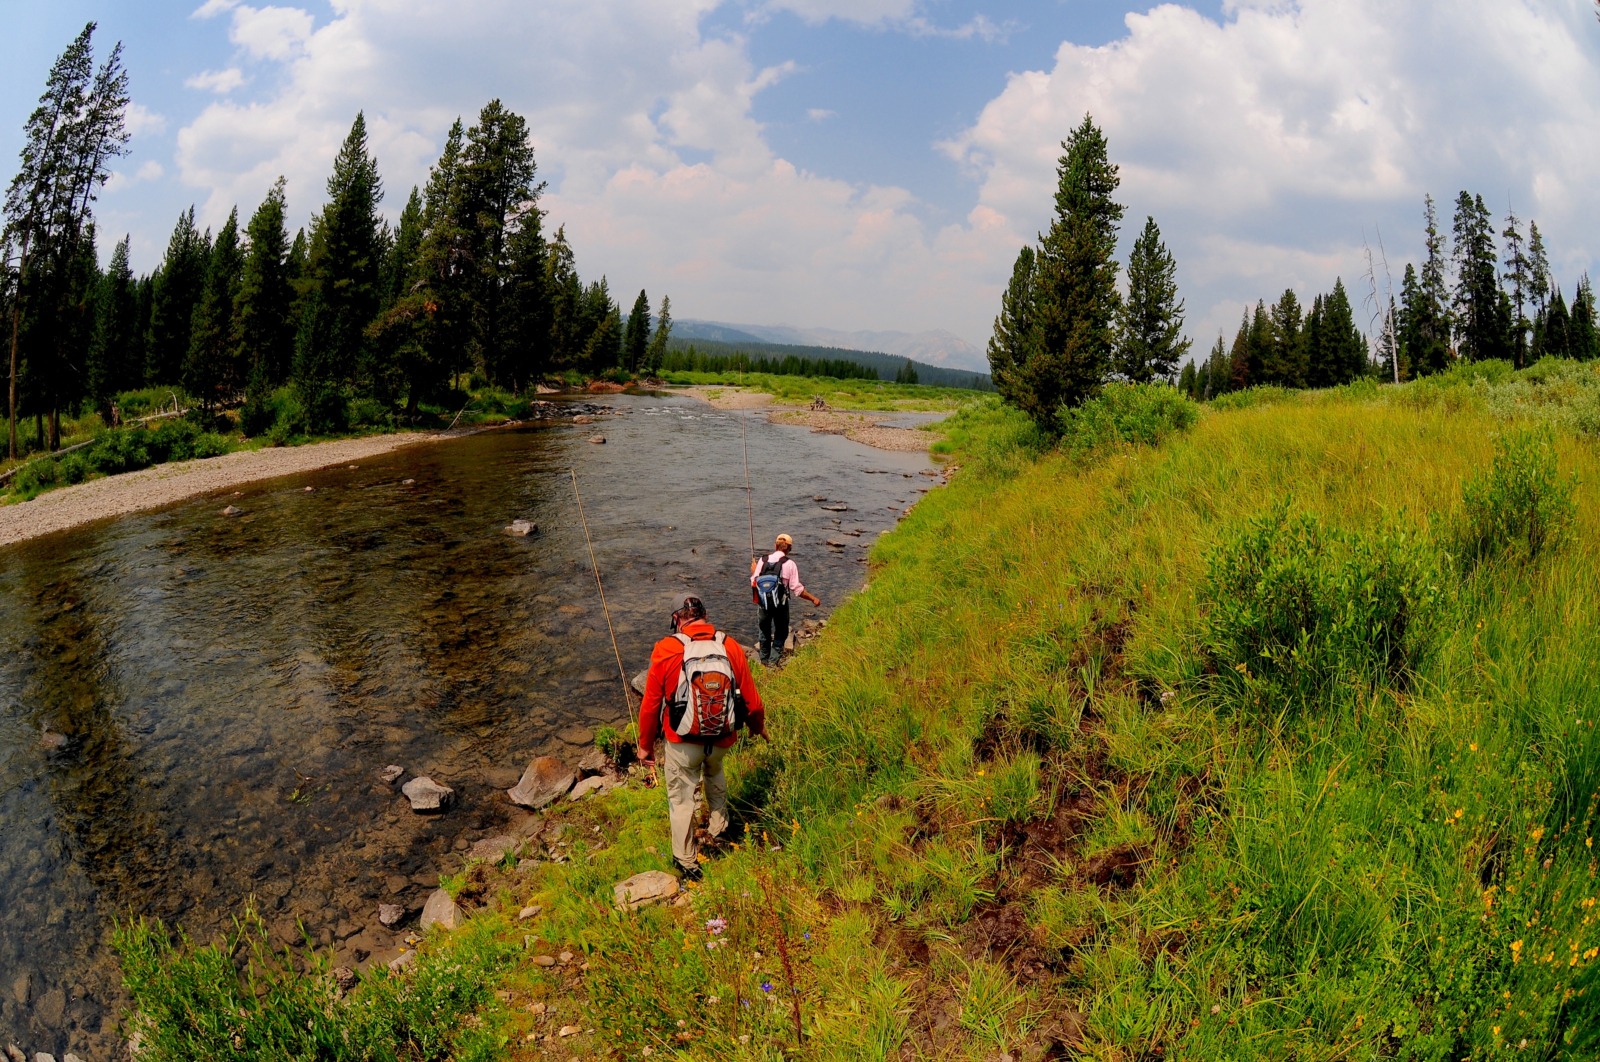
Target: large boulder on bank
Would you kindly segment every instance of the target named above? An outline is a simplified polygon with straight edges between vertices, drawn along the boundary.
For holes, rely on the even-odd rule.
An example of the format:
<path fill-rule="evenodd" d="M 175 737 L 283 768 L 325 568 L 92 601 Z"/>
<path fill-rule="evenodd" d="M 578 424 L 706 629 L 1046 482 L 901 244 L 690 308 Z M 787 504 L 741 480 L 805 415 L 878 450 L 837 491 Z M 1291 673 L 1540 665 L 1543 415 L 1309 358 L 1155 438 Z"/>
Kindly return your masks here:
<path fill-rule="evenodd" d="M 614 898 L 616 906 L 623 910 L 631 910 L 672 899 L 677 896 L 680 888 L 678 878 L 663 871 L 650 871 L 635 875 L 614 886 Z"/>
<path fill-rule="evenodd" d="M 515 804 L 537 810 L 544 808 L 565 796 L 577 780 L 579 773 L 554 756 L 539 756 L 529 764 L 517 786 L 507 791 L 508 795 Z"/>
<path fill-rule="evenodd" d="M 424 931 L 435 925 L 445 930 L 457 929 L 465 920 L 464 913 L 445 889 L 436 889 L 427 900 L 420 919 L 420 926 Z"/>
<path fill-rule="evenodd" d="M 402 791 L 409 800 L 413 811 L 420 813 L 441 812 L 454 801 L 454 790 L 425 776 L 420 776 L 409 781 L 402 787 Z"/>

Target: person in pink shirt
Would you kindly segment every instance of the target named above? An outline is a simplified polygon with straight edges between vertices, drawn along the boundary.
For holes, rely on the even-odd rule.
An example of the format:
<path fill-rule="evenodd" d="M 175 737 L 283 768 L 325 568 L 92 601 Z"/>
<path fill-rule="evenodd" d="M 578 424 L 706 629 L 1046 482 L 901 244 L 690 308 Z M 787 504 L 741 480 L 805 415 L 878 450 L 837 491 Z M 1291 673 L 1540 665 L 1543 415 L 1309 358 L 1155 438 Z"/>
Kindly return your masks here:
<path fill-rule="evenodd" d="M 750 580 L 753 600 L 757 606 L 760 634 L 760 656 L 763 663 L 771 663 L 774 647 L 781 660 L 788 637 L 790 621 L 789 604 L 791 597 L 802 598 L 815 607 L 821 607 L 821 601 L 807 590 L 801 582 L 796 562 L 788 555 L 793 545 L 792 536 L 780 533 L 776 538 L 774 552 L 753 560 Z"/>

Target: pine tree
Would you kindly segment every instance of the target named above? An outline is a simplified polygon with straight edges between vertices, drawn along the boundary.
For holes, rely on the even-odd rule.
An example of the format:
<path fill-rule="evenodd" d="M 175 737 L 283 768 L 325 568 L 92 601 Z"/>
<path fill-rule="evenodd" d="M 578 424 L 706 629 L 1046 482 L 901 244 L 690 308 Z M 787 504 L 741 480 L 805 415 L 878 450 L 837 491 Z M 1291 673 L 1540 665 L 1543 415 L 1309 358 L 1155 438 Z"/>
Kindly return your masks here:
<path fill-rule="evenodd" d="M 1445 238 L 1439 229 L 1434 201 L 1431 196 L 1425 196 L 1426 237 L 1425 258 L 1411 310 L 1414 344 L 1407 354 L 1418 375 L 1424 375 L 1443 371 L 1449 367 L 1454 357 L 1450 345 L 1453 324 L 1450 317 L 1450 300 L 1445 271 L 1446 249 Z"/>
<path fill-rule="evenodd" d="M 210 411 L 243 383 L 234 355 L 237 349 L 233 342 L 235 309 L 243 266 L 243 256 L 239 247 L 237 209 L 232 212 L 215 240 L 209 260 L 201 299 L 194 312 L 190 346 L 184 363 L 183 382 L 185 389 L 198 400 L 202 409 Z"/>
<path fill-rule="evenodd" d="M 1335 377 L 1327 317 L 1327 298 L 1319 294 L 1314 299 L 1311 310 L 1307 315 L 1305 323 L 1306 377 L 1306 387 L 1319 388 L 1330 386 Z"/>
<path fill-rule="evenodd" d="M 312 433 L 340 430 L 345 422 L 345 401 L 340 385 L 358 374 L 375 375 L 368 357 L 367 329 L 376 316 L 380 305 L 379 274 L 382 250 L 377 208 L 383 194 L 375 160 L 368 153 L 365 116 L 359 112 L 336 158 L 327 185 L 328 201 L 314 222 L 306 268 L 306 318 L 299 329 L 293 376 Z"/>
<path fill-rule="evenodd" d="M 392 253 L 388 256 L 383 284 L 385 307 L 391 307 L 405 295 L 414 277 L 416 262 L 422 237 L 423 203 L 419 188 L 413 186 L 396 228 Z"/>
<path fill-rule="evenodd" d="M 175 385 L 181 383 L 183 363 L 190 347 L 195 310 L 203 294 L 211 254 L 210 239 L 196 230 L 193 206 L 180 215 L 170 239 L 166 255 L 155 276 L 148 356 L 149 360 L 147 375 L 152 383 Z"/>
<path fill-rule="evenodd" d="M 912 359 L 906 358 L 904 364 L 896 371 L 895 382 L 900 384 L 915 385 L 919 382 L 918 374 Z"/>
<path fill-rule="evenodd" d="M 249 245 L 242 265 L 231 340 L 234 348 L 233 361 L 246 380 L 249 394 L 260 396 L 289 377 L 294 338 L 292 308 L 294 296 L 289 273 L 289 245 L 285 222 L 286 204 L 284 179 L 280 177 L 252 216 L 247 229 Z"/>
<path fill-rule="evenodd" d="M 1105 137 L 1088 115 L 1063 145 L 1065 152 L 1059 160 L 1054 220 L 1034 257 L 1032 294 L 1026 312 L 1031 318 L 1028 339 L 1012 352 L 1025 356 L 996 377 L 996 386 L 1006 400 L 1026 412 L 1046 431 L 1056 431 L 1059 409 L 1078 405 L 1098 391 L 1111 369 L 1118 309 L 1116 239 L 1124 208 L 1112 199 L 1119 184 L 1118 168 L 1109 161 Z"/>
<path fill-rule="evenodd" d="M 525 120 L 495 100 L 482 107 L 477 122 L 466 134 L 454 207 L 467 247 L 463 289 L 469 301 L 470 336 L 478 361 L 491 381 L 502 384 L 515 353 L 508 346 L 504 300 L 508 266 L 507 250 L 512 224 L 525 210 L 536 207 L 542 187 L 534 184 L 537 168 Z"/>
<path fill-rule="evenodd" d="M 575 259 L 563 227 L 559 228 L 549 246 L 546 261 L 546 289 L 550 302 L 552 363 L 566 369 L 575 366 L 580 359 L 583 342 L 587 339 L 583 319 L 583 288 L 575 267 Z"/>
<path fill-rule="evenodd" d="M 1569 344 L 1570 356 L 1582 360 L 1600 360 L 1600 325 L 1596 318 L 1596 301 L 1590 277 L 1586 272 L 1580 279 L 1571 310 L 1570 340 Z"/>
<path fill-rule="evenodd" d="M 507 353 L 501 366 L 508 384 L 516 391 L 535 383 L 552 367 L 552 308 L 549 288 L 548 263 L 549 249 L 542 235 L 542 211 L 531 205 L 515 221 L 508 244 L 508 263 L 504 275 Z"/>
<path fill-rule="evenodd" d="M 649 375 L 653 376 L 659 372 L 664 359 L 670 338 L 672 323 L 670 313 L 670 300 L 664 295 L 656 322 L 656 327 L 651 339 L 646 358 L 646 370 Z"/>
<path fill-rule="evenodd" d="M 4 207 L 6 223 L 0 242 L 16 249 L 16 280 L 9 303 L 10 353 L 8 416 L 10 457 L 19 456 L 17 429 L 24 315 L 30 315 L 28 357 L 39 394 L 35 398 L 50 410 L 52 446 L 59 443 L 59 406 L 65 398 L 72 364 L 82 364 L 85 349 L 68 345 L 88 342 L 83 324 L 90 291 L 83 251 L 92 245 L 92 208 L 99 188 L 108 180 L 110 160 L 126 153 L 125 112 L 129 101 L 127 76 L 122 67 L 120 42 L 97 70 L 93 63 L 92 39 L 97 25 L 91 21 L 53 64 L 38 104 L 25 125 L 19 170 L 8 187 Z"/>
<path fill-rule="evenodd" d="M 1204 386 L 1202 397 L 1209 400 L 1226 393 L 1230 390 L 1231 374 L 1231 367 L 1223 337 L 1220 333 L 1207 361 Z"/>
<path fill-rule="evenodd" d="M 1270 354 L 1264 366 L 1264 382 L 1284 387 L 1304 387 L 1305 373 L 1304 325 L 1302 309 L 1295 291 L 1287 288 L 1270 312 Z"/>
<path fill-rule="evenodd" d="M 96 301 L 96 327 L 88 367 L 89 396 L 109 424 L 112 399 L 119 391 L 142 385 L 142 364 L 136 342 L 137 318 L 137 286 L 130 264 L 131 238 L 126 236 L 115 247 L 107 270 L 102 279 Z"/>
<path fill-rule="evenodd" d="M 1348 383 L 1368 373 L 1369 367 L 1368 349 L 1365 338 L 1355 323 L 1353 309 L 1341 278 L 1336 278 L 1334 290 L 1324 301 L 1323 333 L 1321 339 L 1323 368 L 1317 386 L 1336 386 Z"/>
<path fill-rule="evenodd" d="M 1573 331 L 1572 322 L 1564 296 L 1558 286 L 1553 289 L 1547 314 L 1543 338 L 1543 356 L 1558 358 L 1569 358 L 1574 356 Z"/>
<path fill-rule="evenodd" d="M 1524 368 L 1528 362 L 1528 345 L 1532 322 L 1527 318 L 1525 310 L 1532 285 L 1530 257 L 1524 253 L 1524 241 L 1519 228 L 1520 221 L 1513 212 L 1509 212 L 1506 221 L 1507 227 L 1502 233 L 1505 243 L 1504 273 L 1502 279 L 1510 283 L 1511 321 L 1510 341 L 1514 364 L 1517 369 Z"/>
<path fill-rule="evenodd" d="M 637 374 L 643 367 L 649 343 L 650 331 L 650 316 L 649 301 L 645 290 L 641 289 L 629 314 L 625 328 L 622 359 L 624 368 L 631 373 Z"/>
<path fill-rule="evenodd" d="M 1035 253 L 1032 246 L 1023 246 L 1015 262 L 1011 278 L 1002 297 L 1000 311 L 995 320 L 987 351 L 993 381 L 998 392 L 1014 404 L 1018 404 L 1026 384 L 1026 366 L 1033 360 L 1033 344 L 1037 341 L 1035 305 Z"/>
<path fill-rule="evenodd" d="M 1457 281 L 1455 301 L 1458 348 L 1462 356 L 1474 361 L 1507 358 L 1510 354 L 1509 305 L 1504 302 L 1498 281 L 1497 256 L 1489 213 L 1481 197 L 1462 191 L 1458 197 L 1454 224 L 1455 258 Z"/>
<path fill-rule="evenodd" d="M 1184 303 L 1178 295 L 1175 259 L 1161 239 L 1160 231 L 1153 217 L 1147 217 L 1147 223 L 1132 249 L 1128 264 L 1128 295 L 1119 307 L 1117 336 L 1116 367 L 1119 374 L 1133 382 L 1149 382 L 1155 379 L 1171 380 L 1178 363 L 1190 349 L 1191 341 L 1183 337 Z"/>
<path fill-rule="evenodd" d="M 1200 397 L 1197 393 L 1197 371 L 1193 361 L 1186 361 L 1180 373 L 1177 386 L 1179 391 L 1186 396 L 1196 400 Z"/>
<path fill-rule="evenodd" d="M 1229 374 L 1227 390 L 1232 391 L 1242 390 L 1257 385 L 1259 381 L 1252 376 L 1250 332 L 1252 320 L 1250 312 L 1247 308 L 1241 319 L 1241 323 L 1229 350 Z"/>

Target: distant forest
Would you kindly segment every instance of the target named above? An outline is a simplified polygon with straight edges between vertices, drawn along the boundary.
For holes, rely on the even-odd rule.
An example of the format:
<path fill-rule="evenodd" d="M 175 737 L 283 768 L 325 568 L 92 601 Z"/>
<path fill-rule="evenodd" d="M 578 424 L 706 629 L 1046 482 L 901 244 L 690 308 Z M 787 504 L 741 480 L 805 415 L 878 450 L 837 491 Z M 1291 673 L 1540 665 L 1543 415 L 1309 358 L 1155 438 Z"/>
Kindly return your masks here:
<path fill-rule="evenodd" d="M 780 375 L 828 376 L 844 379 L 877 379 L 934 386 L 993 391 L 993 384 L 988 374 L 949 368 L 882 353 L 820 346 L 670 339 L 662 368 L 666 370 L 769 372 Z"/>
<path fill-rule="evenodd" d="M 360 113 L 332 164 L 325 202 L 304 231 L 286 230 L 287 194 L 281 177 L 245 222 L 236 208 L 219 230 L 200 230 L 192 207 L 179 216 L 163 260 L 151 274 L 135 276 L 125 236 L 100 270 L 93 205 L 112 160 L 126 152 L 128 91 L 120 43 L 95 67 L 90 23 L 53 65 L 40 103 L 27 122 L 20 168 L 6 191 L 0 307 L 8 329 L 10 453 L 18 456 L 17 419 L 32 415 L 45 446 L 59 447 L 61 418 L 88 403 L 109 417 L 116 394 L 153 385 L 182 389 L 206 410 L 243 400 L 242 427 L 252 434 L 289 419 L 292 432 L 337 432 L 358 415 L 373 423 L 416 414 L 420 403 L 444 400 L 463 373 L 516 392 L 552 372 L 649 371 L 665 352 L 671 321 L 668 301 L 653 316 L 641 290 L 626 318 L 604 280 L 581 282 L 563 229 L 546 235 L 534 154 L 525 119 L 492 100 L 469 129 L 457 120 L 423 190 L 412 188 L 395 227 L 378 216 L 384 189 Z"/>

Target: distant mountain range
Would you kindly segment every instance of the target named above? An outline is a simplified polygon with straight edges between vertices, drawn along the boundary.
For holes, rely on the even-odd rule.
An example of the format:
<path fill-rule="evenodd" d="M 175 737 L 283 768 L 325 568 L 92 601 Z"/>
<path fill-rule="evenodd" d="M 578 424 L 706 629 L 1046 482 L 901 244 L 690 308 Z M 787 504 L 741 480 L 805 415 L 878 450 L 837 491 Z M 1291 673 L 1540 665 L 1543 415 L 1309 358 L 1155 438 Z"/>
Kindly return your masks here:
<path fill-rule="evenodd" d="M 939 330 L 917 333 L 890 331 L 844 331 L 835 329 L 739 324 L 689 319 L 675 319 L 672 324 L 672 338 L 680 340 L 706 340 L 732 344 L 753 343 L 832 348 L 881 353 L 947 368 L 986 373 L 989 367 L 983 351 L 948 331 Z"/>

